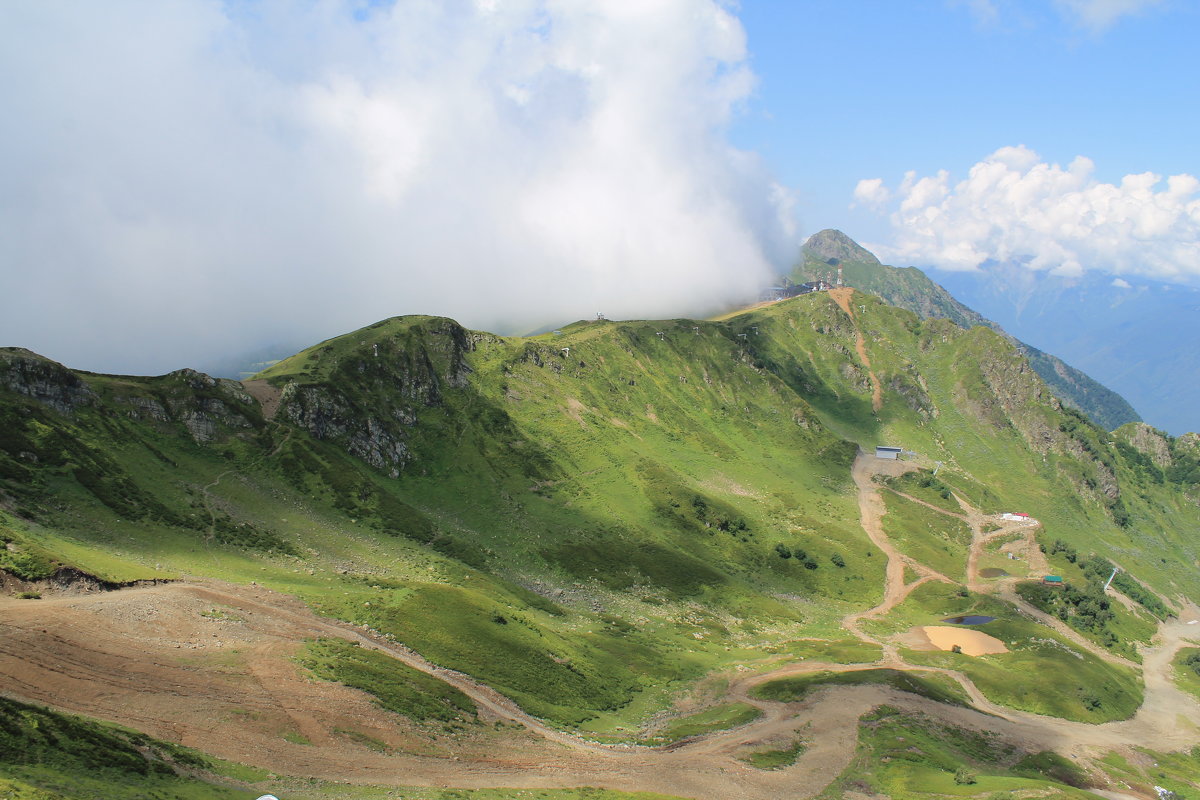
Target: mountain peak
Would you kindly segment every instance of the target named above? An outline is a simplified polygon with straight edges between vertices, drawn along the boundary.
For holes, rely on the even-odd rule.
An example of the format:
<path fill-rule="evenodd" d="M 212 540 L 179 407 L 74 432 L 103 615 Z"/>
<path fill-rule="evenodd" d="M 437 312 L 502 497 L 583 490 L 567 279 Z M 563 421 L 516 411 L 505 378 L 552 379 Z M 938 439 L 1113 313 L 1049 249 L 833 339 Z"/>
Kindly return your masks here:
<path fill-rule="evenodd" d="M 833 229 L 825 229 L 811 236 L 803 246 L 803 252 L 833 265 L 847 261 L 879 265 L 879 259 L 841 231 Z"/>

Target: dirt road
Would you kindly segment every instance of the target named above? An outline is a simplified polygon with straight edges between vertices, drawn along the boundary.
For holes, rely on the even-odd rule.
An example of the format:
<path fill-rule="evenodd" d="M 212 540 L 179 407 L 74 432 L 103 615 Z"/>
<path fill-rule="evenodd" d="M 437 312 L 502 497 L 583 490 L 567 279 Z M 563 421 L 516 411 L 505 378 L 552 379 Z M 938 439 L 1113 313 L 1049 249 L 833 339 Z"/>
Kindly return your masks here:
<path fill-rule="evenodd" d="M 882 387 L 879 379 L 872 369 L 872 365 L 865 346 L 865 338 L 862 332 L 852 306 L 854 289 L 847 287 L 842 287 L 829 290 L 828 294 L 848 316 L 855 329 L 855 350 L 867 372 L 872 394 L 872 410 L 877 413 L 882 409 Z"/>

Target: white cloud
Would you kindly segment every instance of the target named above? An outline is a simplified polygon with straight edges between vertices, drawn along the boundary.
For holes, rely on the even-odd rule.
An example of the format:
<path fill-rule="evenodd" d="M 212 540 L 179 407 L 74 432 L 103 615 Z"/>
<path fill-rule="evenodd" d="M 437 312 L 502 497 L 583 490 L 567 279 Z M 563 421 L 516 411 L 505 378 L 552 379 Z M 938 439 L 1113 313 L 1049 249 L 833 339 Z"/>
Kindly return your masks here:
<path fill-rule="evenodd" d="M 1002 148 L 971 168 L 966 178 L 954 184 L 946 170 L 921 178 L 908 172 L 893 197 L 891 220 L 895 239 L 881 254 L 894 262 L 927 265 L 953 270 L 974 270 L 990 260 L 1021 263 L 1032 269 L 1070 277 L 1091 270 L 1151 277 L 1169 281 L 1200 282 L 1200 181 L 1186 173 L 1164 179 L 1152 173 L 1129 175 L 1116 185 L 1095 180 L 1093 162 L 1081 155 L 1065 167 L 1043 162 L 1033 150 L 1022 146 Z"/>
<path fill-rule="evenodd" d="M 726 124 L 753 88 L 741 25 L 718 0 L 614 0 L 593 5 L 557 0 L 362 3 L 277 0 L 250 5 L 203 0 L 155 4 L 126 0 L 94 5 L 49 1 L 0 5 L 0 98 L 6 111 L 0 146 L 0 344 L 29 346 L 73 364 L 101 369 L 165 369 L 267 340 L 314 339 L 399 313 L 440 313 L 479 327 L 534 325 L 606 312 L 610 317 L 693 314 L 754 290 L 791 254 L 790 199 L 753 155 L 732 149 L 725 137 Z"/>
<path fill-rule="evenodd" d="M 1114 279 L 1110 284 L 1114 287 L 1124 289 L 1131 289 L 1132 285 L 1127 281 L 1119 277 Z"/>
<path fill-rule="evenodd" d="M 990 25 L 995 23 L 999 16 L 999 11 L 995 4 L 992 0 L 959 0 L 962 5 L 966 5 L 972 15 L 980 25 Z"/>
<path fill-rule="evenodd" d="M 878 178 L 860 180 L 857 184 L 854 191 L 854 197 L 856 204 L 860 203 L 869 207 L 878 207 L 886 203 L 890 198 L 890 192 L 883 184 L 883 179 Z"/>
<path fill-rule="evenodd" d="M 1056 0 L 1057 5 L 1078 24 L 1093 31 L 1098 32 L 1108 28 L 1121 17 L 1138 14 L 1149 8 L 1160 4 L 1162 0 Z"/>

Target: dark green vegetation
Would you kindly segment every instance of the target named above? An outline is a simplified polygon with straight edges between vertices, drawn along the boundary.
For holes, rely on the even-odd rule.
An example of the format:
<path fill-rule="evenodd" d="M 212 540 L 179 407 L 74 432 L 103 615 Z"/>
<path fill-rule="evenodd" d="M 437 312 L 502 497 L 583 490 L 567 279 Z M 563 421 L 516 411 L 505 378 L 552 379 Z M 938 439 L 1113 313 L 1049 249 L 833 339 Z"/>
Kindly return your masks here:
<path fill-rule="evenodd" d="M 472 701 L 456 689 L 424 673 L 407 666 L 380 652 L 362 648 L 354 643 L 339 639 L 321 639 L 309 643 L 299 662 L 319 678 L 335 681 L 370 694 L 385 709 L 419 722 L 434 721 L 447 722 L 474 721 L 476 708 Z"/>
<path fill-rule="evenodd" d="M 1174 660 L 1176 682 L 1179 688 L 1189 692 L 1200 700 L 1200 648 L 1181 648 Z"/>
<path fill-rule="evenodd" d="M 893 490 L 906 494 L 955 514 L 961 514 L 962 510 L 953 496 L 953 489 L 928 470 L 915 470 L 896 477 L 884 477 L 883 484 Z"/>
<path fill-rule="evenodd" d="M 841 266 L 846 284 L 880 297 L 892 305 L 912 311 L 924 319 L 937 318 L 946 319 L 963 328 L 982 326 L 998 331 L 1012 342 L 1028 360 L 1030 365 L 1056 396 L 1069 406 L 1079 409 L 1106 431 L 1131 422 L 1140 422 L 1140 416 L 1124 398 L 1060 359 L 1008 336 L 1000 326 L 959 302 L 947 291 L 915 267 L 898 268 L 881 264 L 875 256 L 837 230 L 824 230 L 812 236 L 801 251 L 801 259 L 789 277 L 798 284 L 836 274 L 837 267 Z"/>
<path fill-rule="evenodd" d="M 803 752 L 807 749 L 807 745 L 803 739 L 797 738 L 787 747 L 776 749 L 764 749 L 752 752 L 744 756 L 742 760 L 754 767 L 763 770 L 777 770 L 793 765 Z"/>
<path fill-rule="evenodd" d="M 755 707 L 742 702 L 736 702 L 717 706 L 700 712 L 675 719 L 666 725 L 660 733 L 645 740 L 645 744 L 667 744 L 712 732 L 734 728 L 751 722 L 761 716 L 761 711 Z"/>
<path fill-rule="evenodd" d="M 252 798 L 260 794 L 213 786 L 191 776 L 197 773 L 215 777 L 220 765 L 184 748 L 129 731 L 5 699 L 0 696 L 0 790 L 5 797 L 68 798 L 82 800 L 124 798 Z"/>
<path fill-rule="evenodd" d="M 905 713 L 886 705 L 861 717 L 858 750 L 850 765 L 818 797 L 832 800 L 850 791 L 902 800 L 966 795 L 983 797 L 1024 795 L 1043 797 L 1086 798 L 1094 796 L 1074 788 L 1086 785 L 1086 775 L 1069 761 L 1053 753 L 1024 753 L 990 735 L 942 724 L 916 713 Z"/>
<path fill-rule="evenodd" d="M 784 702 L 792 702 L 802 700 L 812 692 L 828 686 L 883 685 L 941 702 L 964 706 L 969 705 L 968 699 L 960 686 L 950 678 L 938 673 L 909 672 L 884 668 L 837 672 L 820 672 L 773 680 L 755 687 L 752 693 L 755 697 Z"/>
<path fill-rule="evenodd" d="M 1060 539 L 1056 539 L 1048 546 L 1040 545 L 1054 563 L 1068 565 L 1062 571 L 1065 584 L 1062 588 L 1049 587 L 1037 582 L 1020 583 L 1017 592 L 1026 600 L 1043 611 L 1057 616 L 1068 624 L 1104 646 L 1130 658 L 1139 659 L 1135 643 L 1149 643 L 1154 631 L 1154 622 L 1168 618 L 1170 612 L 1160 598 L 1127 573 L 1120 570 L 1113 574 L 1114 565 L 1106 559 L 1094 554 L 1082 559 L 1075 548 Z M 1144 613 L 1133 614 L 1106 596 L 1102 588 L 1112 576 L 1112 587 L 1140 605 Z"/>

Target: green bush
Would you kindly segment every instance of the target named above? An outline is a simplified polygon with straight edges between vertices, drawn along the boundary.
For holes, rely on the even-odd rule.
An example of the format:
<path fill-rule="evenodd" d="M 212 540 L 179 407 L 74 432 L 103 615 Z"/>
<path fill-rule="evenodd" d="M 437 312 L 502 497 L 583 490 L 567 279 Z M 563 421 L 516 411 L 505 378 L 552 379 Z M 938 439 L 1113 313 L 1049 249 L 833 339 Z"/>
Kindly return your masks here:
<path fill-rule="evenodd" d="M 319 639 L 309 643 L 299 661 L 319 678 L 336 681 L 370 694 L 382 708 L 417 721 L 437 720 L 447 722 L 475 716 L 475 705 L 466 695 L 442 681 L 410 667 L 384 653 L 360 647 L 355 643 L 340 639 Z"/>

